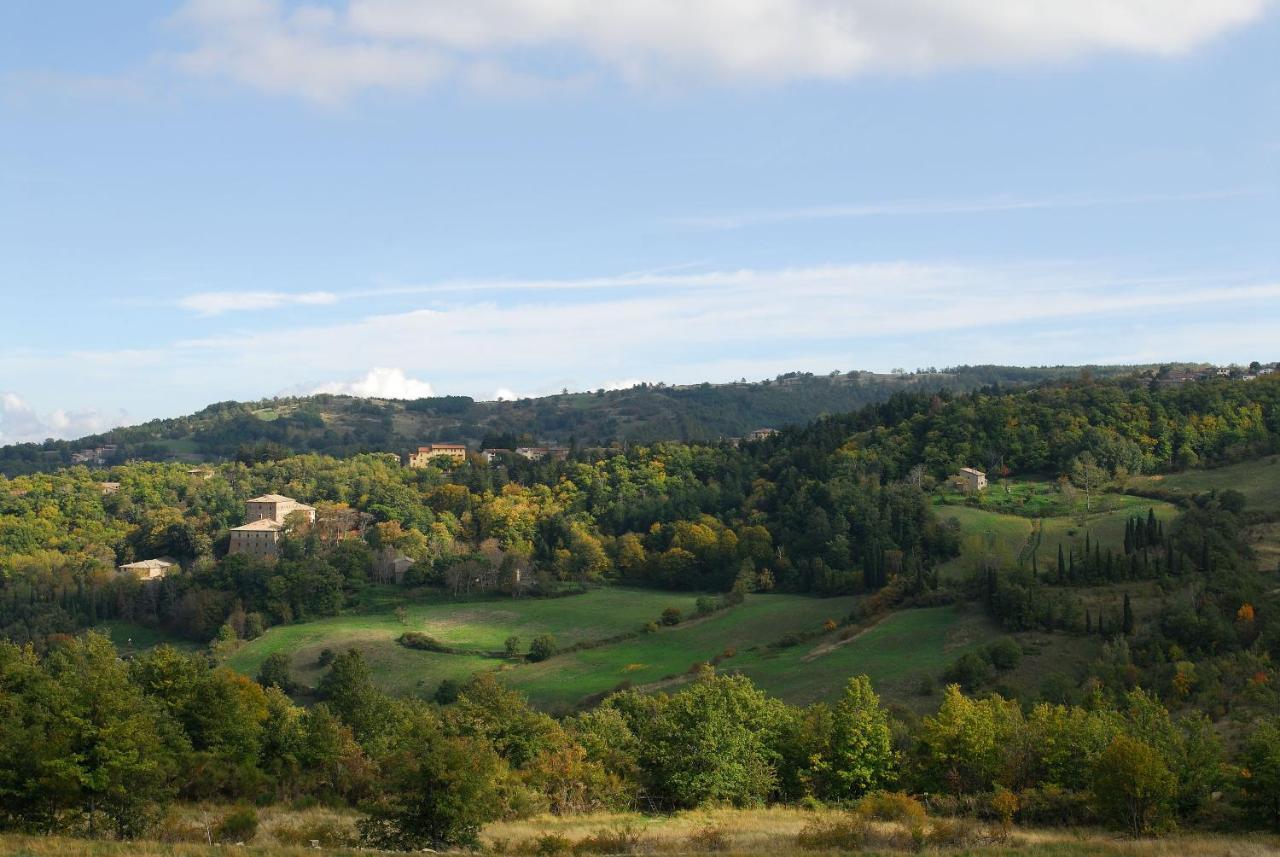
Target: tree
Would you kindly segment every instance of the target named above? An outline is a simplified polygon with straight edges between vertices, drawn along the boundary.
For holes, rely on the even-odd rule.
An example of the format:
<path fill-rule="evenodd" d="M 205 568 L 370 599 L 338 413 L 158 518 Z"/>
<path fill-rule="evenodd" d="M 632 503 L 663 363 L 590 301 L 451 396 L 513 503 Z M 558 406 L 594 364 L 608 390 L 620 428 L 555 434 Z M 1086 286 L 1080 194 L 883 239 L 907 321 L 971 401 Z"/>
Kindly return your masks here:
<path fill-rule="evenodd" d="M 1071 481 L 1085 493 L 1085 513 L 1091 512 L 1092 496 L 1100 490 L 1107 477 L 1106 471 L 1098 465 L 1092 453 L 1085 451 L 1074 459 L 1071 470 Z"/>
<path fill-rule="evenodd" d="M 436 723 L 425 715 L 418 715 L 397 744 L 397 749 L 382 762 L 379 794 L 366 808 L 368 817 L 359 824 L 363 838 L 376 847 L 403 850 L 436 849 L 477 846 L 479 830 L 502 812 L 500 786 L 507 770 L 488 742 L 476 738 L 445 735 Z"/>
<path fill-rule="evenodd" d="M 550 635 L 540 635 L 531 641 L 527 659 L 532 662 L 538 662 L 546 660 L 553 656 L 556 652 L 556 642 L 554 636 Z"/>
<path fill-rule="evenodd" d="M 864 675 L 849 679 L 840 702 L 834 707 L 829 758 L 829 777 L 832 795 L 840 799 L 853 799 L 886 786 L 894 780 L 897 757 L 893 747 L 888 714 L 882 707 L 868 677 Z"/>
<path fill-rule="evenodd" d="M 257 677 L 257 682 L 265 688 L 276 686 L 286 693 L 291 693 L 294 688 L 289 657 L 284 652 L 276 652 L 267 656 L 260 667 Z"/>
<path fill-rule="evenodd" d="M 1259 723 L 1254 729 L 1247 741 L 1243 752 L 1240 779 L 1245 805 L 1253 818 L 1280 831 L 1280 717 L 1271 717 Z"/>
<path fill-rule="evenodd" d="M 1125 829 L 1135 837 L 1151 831 L 1168 809 L 1176 790 L 1176 778 L 1156 750 L 1142 741 L 1121 734 L 1100 754 L 1094 765 L 1092 789 L 1100 813 L 1109 820 Z"/>
<path fill-rule="evenodd" d="M 1125 592 L 1123 597 L 1122 614 L 1122 631 L 1125 636 L 1131 636 L 1134 631 L 1134 616 L 1130 601 L 1129 593 Z"/>
<path fill-rule="evenodd" d="M 520 637 L 513 635 L 506 638 L 504 642 L 504 648 L 505 654 L 509 657 L 514 657 L 519 653 L 520 643 Z"/>

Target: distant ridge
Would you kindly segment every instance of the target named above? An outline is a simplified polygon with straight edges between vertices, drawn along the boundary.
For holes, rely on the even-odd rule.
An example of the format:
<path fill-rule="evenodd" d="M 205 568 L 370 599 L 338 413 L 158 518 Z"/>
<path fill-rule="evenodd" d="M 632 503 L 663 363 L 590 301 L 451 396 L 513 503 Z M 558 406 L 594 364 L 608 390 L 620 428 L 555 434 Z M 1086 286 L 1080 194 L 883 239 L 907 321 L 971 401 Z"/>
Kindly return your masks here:
<path fill-rule="evenodd" d="M 75 440 L 0 446 L 0 473 L 10 476 L 80 464 L 105 466 L 132 459 L 165 461 L 257 460 L 307 452 L 340 456 L 377 451 L 401 453 L 421 443 L 445 441 L 509 448 L 542 443 L 596 445 L 673 440 L 711 441 L 742 436 L 757 428 L 802 424 L 825 415 L 850 411 L 905 390 L 962 392 L 992 385 L 1019 386 L 1078 376 L 1082 372 L 1114 377 L 1152 369 L 1139 366 L 1086 366 L 1022 367 L 981 365 L 898 373 L 838 372 L 822 375 L 794 372 L 766 380 L 684 385 L 642 384 L 623 390 L 568 393 L 510 401 L 480 402 L 464 396 L 444 396 L 412 400 L 369 399 L 327 394 L 213 404 L 190 416 L 160 419 Z"/>

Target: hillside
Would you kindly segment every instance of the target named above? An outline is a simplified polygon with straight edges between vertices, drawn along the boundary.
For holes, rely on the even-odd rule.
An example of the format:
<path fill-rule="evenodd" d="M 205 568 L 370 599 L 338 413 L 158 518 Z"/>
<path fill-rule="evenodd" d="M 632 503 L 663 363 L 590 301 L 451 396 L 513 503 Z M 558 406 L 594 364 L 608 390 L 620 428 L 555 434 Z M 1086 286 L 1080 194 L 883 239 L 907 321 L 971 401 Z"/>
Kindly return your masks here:
<path fill-rule="evenodd" d="M 584 446 L 659 440 L 706 441 L 741 436 L 756 428 L 800 425 L 825 415 L 851 411 L 903 391 L 962 392 L 991 385 L 1014 386 L 1076 376 L 1085 368 L 1100 377 L 1132 373 L 1138 367 L 1049 367 L 965 366 L 900 374 L 857 372 L 826 374 L 793 373 L 762 381 L 676 386 L 642 384 L 625 390 L 571 393 L 512 401 L 481 402 L 461 395 L 402 401 L 323 395 L 213 404 L 191 416 L 157 420 L 76 440 L 0 446 L 0 473 L 10 476 L 71 466 L 81 460 L 108 465 L 132 459 L 198 461 L 240 458 L 258 460 L 307 451 L 338 456 L 377 451 L 402 453 L 420 443 L 445 440 L 508 447 L 541 442 Z"/>

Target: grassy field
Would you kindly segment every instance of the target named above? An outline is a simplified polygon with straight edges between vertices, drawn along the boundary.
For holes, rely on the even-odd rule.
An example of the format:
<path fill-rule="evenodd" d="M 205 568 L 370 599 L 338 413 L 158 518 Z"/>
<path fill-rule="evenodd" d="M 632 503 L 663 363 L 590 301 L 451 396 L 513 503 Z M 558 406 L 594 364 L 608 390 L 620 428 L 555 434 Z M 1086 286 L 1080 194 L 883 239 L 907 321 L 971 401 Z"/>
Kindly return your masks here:
<path fill-rule="evenodd" d="M 197 645 L 186 640 L 166 634 L 164 631 L 147 627 L 123 620 L 106 620 L 95 626 L 94 630 L 109 637 L 121 652 L 127 654 L 133 651 L 144 650 L 163 644 L 168 644 L 181 649 L 194 649 Z"/>
<path fill-rule="evenodd" d="M 367 601 L 365 610 L 305 623 L 272 627 L 263 636 L 242 646 L 228 661 L 231 667 L 253 676 L 269 653 L 283 652 L 289 655 L 297 680 L 314 686 L 322 671 L 317 661 L 324 648 L 339 651 L 354 647 L 364 655 L 378 684 L 392 693 L 432 693 L 442 679 L 462 679 L 479 670 L 496 668 L 503 661 L 487 655 L 501 652 L 507 636 L 519 636 L 525 649 L 534 637 L 551 633 L 562 648 L 636 631 L 648 621 L 656 620 L 667 606 L 675 606 L 690 615 L 696 596 L 647 590 L 603 588 L 579 595 L 548 599 L 454 601 L 435 598 L 419 601 L 379 596 Z M 444 644 L 462 650 L 462 654 L 444 654 L 408 649 L 395 641 L 404 631 L 417 631 L 431 635 Z M 403 607 L 405 614 L 403 625 L 395 616 L 395 607 Z"/>
<path fill-rule="evenodd" d="M 1246 510 L 1280 517 L 1280 458 L 1275 456 L 1219 468 L 1204 470 L 1192 470 L 1174 474 L 1141 477 L 1130 480 L 1130 486 L 1133 490 L 1158 492 L 1174 497 L 1187 497 L 1212 490 L 1238 490 L 1246 497 Z M 1257 556 L 1259 568 L 1269 570 L 1280 568 L 1280 523 L 1274 522 L 1253 525 L 1246 533 Z"/>
<path fill-rule="evenodd" d="M 814 643 L 771 652 L 753 652 L 723 666 L 741 671 L 767 691 L 795 702 L 832 701 L 838 697 L 849 676 L 868 674 L 877 690 L 886 700 L 909 704 L 922 699 L 917 692 L 923 676 L 935 677 L 956 658 L 995 639 L 1000 631 L 977 611 L 951 606 L 892 612 L 866 630 L 843 642 L 835 634 Z"/>
<path fill-rule="evenodd" d="M 959 522 L 962 536 L 962 555 L 938 567 L 943 578 L 954 579 L 963 575 L 980 553 L 989 551 L 1008 561 L 1030 563 L 1033 550 L 1041 570 L 1055 564 L 1059 545 L 1067 551 L 1073 548 L 1082 552 L 1087 534 L 1092 541 L 1118 550 L 1122 548 L 1127 520 L 1135 515 L 1144 517 L 1152 509 L 1158 518 L 1167 523 L 1177 516 L 1178 507 L 1168 502 L 1130 495 L 1108 494 L 1100 498 L 1097 507 L 1083 523 L 1074 515 L 1035 519 L 982 507 L 937 503 L 934 510 L 941 519 L 953 518 Z"/>
<path fill-rule="evenodd" d="M 731 649 L 739 653 L 723 660 L 723 668 L 736 668 L 744 650 L 754 646 L 767 646 L 789 633 L 819 631 L 827 619 L 843 620 L 856 600 L 852 597 L 824 599 L 792 595 L 750 595 L 742 605 L 706 617 L 607 646 L 564 654 L 540 664 L 523 665 L 503 672 L 505 683 L 528 694 L 536 704 L 552 709 L 569 707 L 589 695 L 607 691 L 624 682 L 643 686 L 686 674 L 692 665 L 723 655 Z"/>
<path fill-rule="evenodd" d="M 1167 492 L 1174 496 L 1186 497 L 1211 490 L 1234 489 L 1244 494 L 1250 508 L 1280 512 L 1280 457 L 1274 456 L 1214 469 L 1190 470 L 1173 474 L 1130 478 L 1129 485 L 1132 489 Z"/>
<path fill-rule="evenodd" d="M 618 813 L 571 816 L 540 816 L 491 824 L 481 833 L 482 853 L 491 855 L 640 853 L 669 854 L 809 855 L 835 852 L 802 850 L 796 838 L 809 825 L 839 818 L 839 811 L 772 807 L 746 810 L 705 809 L 664 816 Z M 232 854 L 290 857 L 319 854 L 350 855 L 371 853 L 354 847 L 354 815 L 323 810 L 293 811 L 271 807 L 261 810 L 258 831 L 246 845 L 204 845 L 207 829 L 214 827 L 228 808 L 205 805 L 173 809 L 154 834 L 165 841 L 113 842 L 42 836 L 0 835 L 0 854 L 18 857 L 209 857 Z M 986 825 L 963 822 L 952 826 L 951 844 L 929 844 L 926 853 L 986 857 L 1269 857 L 1280 853 L 1280 839 L 1262 834 L 1228 836 L 1188 834 L 1132 841 L 1103 830 L 1014 828 L 1006 842 L 996 845 L 996 833 Z M 910 843 L 901 825 L 881 823 L 874 826 L 879 838 L 897 842 L 897 847 L 871 846 L 858 854 L 911 854 Z M 938 820 L 928 820 L 923 827 L 926 837 L 939 828 Z M 621 849 L 614 843 L 624 836 L 629 847 Z M 319 849 L 309 847 L 310 839 L 319 839 Z"/>

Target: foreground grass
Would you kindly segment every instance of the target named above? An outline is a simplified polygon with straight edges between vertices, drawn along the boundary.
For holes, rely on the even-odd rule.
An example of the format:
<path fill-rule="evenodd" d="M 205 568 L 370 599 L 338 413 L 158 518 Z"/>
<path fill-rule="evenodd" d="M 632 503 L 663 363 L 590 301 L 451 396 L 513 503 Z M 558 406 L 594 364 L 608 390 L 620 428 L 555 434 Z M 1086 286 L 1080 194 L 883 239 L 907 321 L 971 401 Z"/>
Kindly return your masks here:
<path fill-rule="evenodd" d="M 711 809 L 661 816 L 621 813 L 563 817 L 549 816 L 492 824 L 482 832 L 482 853 L 496 855 L 579 853 L 604 853 L 610 837 L 625 832 L 631 843 L 627 853 L 673 854 L 808 855 L 837 852 L 804 850 L 796 845 L 798 834 L 814 821 L 839 816 L 835 811 L 808 811 L 795 808 L 775 807 L 751 810 Z M 1179 835 L 1160 839 L 1129 841 L 1105 831 L 1062 829 L 1015 829 L 1007 842 L 995 843 L 992 829 L 973 825 L 969 844 L 926 847 L 927 853 L 984 857 L 1114 857 L 1267 857 L 1280 854 L 1280 839 L 1262 835 L 1223 836 L 1207 835 Z M 348 855 L 368 853 L 347 845 L 321 844 L 320 850 L 275 838 L 283 831 L 306 834 L 308 826 L 323 822 L 324 810 L 293 811 L 265 809 L 259 834 L 247 845 L 207 845 L 199 842 L 143 841 L 126 843 L 53 837 L 0 836 L 0 854 L 18 857 L 207 857 L 230 854 L 294 857 L 317 854 Z M 185 808 L 186 822 L 215 808 Z M 861 854 L 904 854 L 904 850 L 867 848 Z M 350 826 L 354 819 L 342 815 L 337 820 Z"/>

